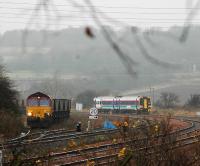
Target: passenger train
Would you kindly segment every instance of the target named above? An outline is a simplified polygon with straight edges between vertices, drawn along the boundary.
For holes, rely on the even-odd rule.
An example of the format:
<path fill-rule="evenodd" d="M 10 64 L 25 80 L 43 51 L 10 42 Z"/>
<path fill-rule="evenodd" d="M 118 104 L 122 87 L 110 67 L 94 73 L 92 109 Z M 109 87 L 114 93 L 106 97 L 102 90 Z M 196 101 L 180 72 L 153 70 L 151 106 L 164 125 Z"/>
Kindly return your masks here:
<path fill-rule="evenodd" d="M 131 113 L 135 112 L 138 114 L 146 114 L 150 113 L 151 109 L 151 102 L 150 97 L 144 96 L 119 96 L 115 97 L 109 96 L 106 96 L 102 97 L 98 97 L 94 98 L 95 107 L 97 108 L 99 112 L 103 112 L 106 113 L 111 111 L 113 113 Z"/>
<path fill-rule="evenodd" d="M 31 127 L 47 127 L 53 123 L 62 119 L 66 119 L 68 118 L 70 114 L 71 104 L 71 100 L 67 99 L 53 99 L 49 96 L 43 93 L 39 92 L 32 94 L 31 95 L 27 97 L 26 104 L 26 105 L 27 125 Z"/>

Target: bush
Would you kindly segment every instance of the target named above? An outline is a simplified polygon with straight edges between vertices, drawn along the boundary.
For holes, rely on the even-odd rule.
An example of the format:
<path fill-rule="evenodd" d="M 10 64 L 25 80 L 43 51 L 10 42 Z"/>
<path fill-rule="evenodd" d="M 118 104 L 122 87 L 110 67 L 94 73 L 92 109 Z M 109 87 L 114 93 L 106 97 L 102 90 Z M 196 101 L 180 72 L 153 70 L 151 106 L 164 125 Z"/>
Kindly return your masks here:
<path fill-rule="evenodd" d="M 22 131 L 23 125 L 23 124 L 19 115 L 17 116 L 16 117 L 16 113 L 12 112 L 2 111 L 0 111 L 0 133 L 4 135 L 3 136 L 7 138 L 9 137 L 13 137 L 17 135 Z"/>

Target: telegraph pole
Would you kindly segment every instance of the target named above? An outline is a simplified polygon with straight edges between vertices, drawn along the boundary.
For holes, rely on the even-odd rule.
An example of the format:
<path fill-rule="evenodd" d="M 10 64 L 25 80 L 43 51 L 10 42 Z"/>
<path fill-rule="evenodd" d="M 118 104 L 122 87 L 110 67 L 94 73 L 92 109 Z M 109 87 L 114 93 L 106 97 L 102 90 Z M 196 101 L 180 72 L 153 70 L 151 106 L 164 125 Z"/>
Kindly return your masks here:
<path fill-rule="evenodd" d="M 152 107 L 154 103 L 154 92 L 155 88 L 150 87 L 150 95 L 152 99 Z"/>
<path fill-rule="evenodd" d="M 154 90 L 156 89 L 152 88 L 153 92 L 152 101 L 152 107 L 154 104 Z"/>

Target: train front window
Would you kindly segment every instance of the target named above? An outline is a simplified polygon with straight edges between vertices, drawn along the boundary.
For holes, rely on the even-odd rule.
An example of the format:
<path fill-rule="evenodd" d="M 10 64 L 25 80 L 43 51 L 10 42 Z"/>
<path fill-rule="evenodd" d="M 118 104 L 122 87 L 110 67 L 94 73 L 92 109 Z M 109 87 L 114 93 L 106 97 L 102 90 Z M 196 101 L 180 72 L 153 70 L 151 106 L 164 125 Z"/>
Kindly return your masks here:
<path fill-rule="evenodd" d="M 142 97 L 140 100 L 140 105 L 144 105 L 144 99 Z"/>
<path fill-rule="evenodd" d="M 40 99 L 40 106 L 49 106 L 49 100 L 45 99 Z"/>
<path fill-rule="evenodd" d="M 28 106 L 38 106 L 38 100 L 36 99 L 29 99 L 28 102 Z"/>

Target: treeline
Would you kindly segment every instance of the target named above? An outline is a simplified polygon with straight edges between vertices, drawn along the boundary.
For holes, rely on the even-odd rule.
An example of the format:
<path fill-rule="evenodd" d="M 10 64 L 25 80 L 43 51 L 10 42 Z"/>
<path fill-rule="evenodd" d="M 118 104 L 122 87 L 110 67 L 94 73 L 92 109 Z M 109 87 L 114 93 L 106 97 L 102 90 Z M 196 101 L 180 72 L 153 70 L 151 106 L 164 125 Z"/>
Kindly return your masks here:
<path fill-rule="evenodd" d="M 14 88 L 14 86 L 11 80 L 6 76 L 4 68 L 0 64 L 0 123 L 0 137 L 10 137 L 15 136 L 15 135 L 20 133 L 23 126 L 19 112 L 19 107 L 17 103 L 18 97 L 18 93 Z"/>
<path fill-rule="evenodd" d="M 18 95 L 18 93 L 15 89 L 14 91 L 14 87 L 10 79 L 6 76 L 5 71 L 3 67 L 4 66 L 0 66 L 0 110 L 3 110 L 17 112 L 18 108 L 17 101 Z"/>
<path fill-rule="evenodd" d="M 170 108 L 174 108 L 179 106 L 195 108 L 200 108 L 200 94 L 191 94 L 190 96 L 185 103 L 181 105 L 180 103 L 179 105 L 180 101 L 179 96 L 174 93 L 170 92 L 162 92 L 160 95 L 159 99 L 154 103 L 153 102 L 154 106 L 158 106 L 157 107 L 166 109 Z"/>

